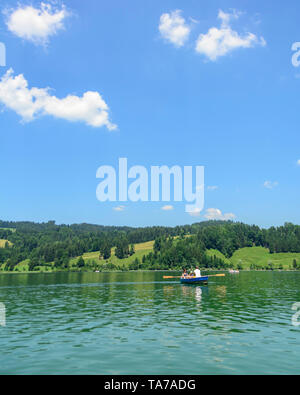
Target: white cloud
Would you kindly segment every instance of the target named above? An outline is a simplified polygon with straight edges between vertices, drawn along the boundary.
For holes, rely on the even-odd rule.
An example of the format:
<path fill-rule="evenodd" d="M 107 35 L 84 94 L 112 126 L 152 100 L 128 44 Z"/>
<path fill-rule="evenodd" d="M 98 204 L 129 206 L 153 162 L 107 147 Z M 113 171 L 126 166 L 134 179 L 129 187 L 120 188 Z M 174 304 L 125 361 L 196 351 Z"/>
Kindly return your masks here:
<path fill-rule="evenodd" d="M 227 54 L 238 48 L 249 48 L 255 45 L 260 45 L 265 46 L 266 42 L 263 37 L 259 38 L 254 34 L 249 32 L 242 36 L 231 28 L 230 23 L 231 19 L 239 19 L 240 13 L 236 11 L 230 13 L 226 13 L 220 10 L 218 16 L 221 21 L 221 28 L 211 27 L 206 34 L 200 34 L 196 43 L 196 52 L 205 55 L 209 60 L 214 61 L 219 57 Z"/>
<path fill-rule="evenodd" d="M 113 210 L 119 212 L 124 211 L 125 210 L 125 206 L 121 206 L 123 205 L 115 207 L 114 206 Z"/>
<path fill-rule="evenodd" d="M 207 209 L 205 214 L 204 217 L 208 220 L 232 220 L 236 217 L 235 214 L 231 213 L 227 213 L 223 214 L 220 209 L 214 208 L 210 208 L 208 209 Z"/>
<path fill-rule="evenodd" d="M 218 188 L 218 186 L 207 186 L 207 189 L 211 191 L 217 190 Z"/>
<path fill-rule="evenodd" d="M 300 158 L 297 162 L 297 165 L 300 166 Z"/>
<path fill-rule="evenodd" d="M 8 28 L 12 33 L 21 38 L 35 43 L 36 44 L 47 44 L 49 37 L 55 35 L 60 30 L 64 28 L 64 20 L 69 15 L 64 5 L 61 9 L 54 8 L 51 4 L 47 4 L 42 2 L 39 8 L 35 8 L 32 6 L 21 5 L 17 8 L 5 12 L 7 15 L 6 23 Z"/>
<path fill-rule="evenodd" d="M 175 10 L 170 13 L 166 13 L 161 15 L 160 19 L 159 30 L 162 37 L 171 43 L 178 47 L 180 47 L 184 45 L 188 38 L 190 33 L 190 27 L 186 23 L 185 19 L 181 15 L 181 10 Z"/>
<path fill-rule="evenodd" d="M 40 116 L 50 115 L 59 118 L 74 122 L 79 121 L 94 127 L 100 127 L 105 126 L 110 130 L 116 129 L 116 125 L 112 124 L 109 120 L 109 108 L 98 92 L 89 91 L 84 93 L 82 98 L 71 94 L 61 100 L 55 96 L 50 95 L 49 88 L 28 88 L 28 83 L 22 74 L 14 76 L 11 68 L 0 80 L 0 100 L 7 108 L 12 110 L 22 117 L 25 122 L 31 121 Z"/>
<path fill-rule="evenodd" d="M 278 182 L 276 181 L 272 182 L 274 181 L 265 181 L 264 183 L 264 187 L 268 189 L 272 189 L 276 187 L 277 185 L 278 187 Z"/>
<path fill-rule="evenodd" d="M 201 212 L 201 209 L 197 208 L 196 208 L 192 211 L 188 212 L 189 215 L 193 217 L 199 217 Z"/>
<path fill-rule="evenodd" d="M 165 211 L 169 211 L 174 209 L 175 208 L 171 205 L 166 205 L 161 208 L 161 209 Z"/>

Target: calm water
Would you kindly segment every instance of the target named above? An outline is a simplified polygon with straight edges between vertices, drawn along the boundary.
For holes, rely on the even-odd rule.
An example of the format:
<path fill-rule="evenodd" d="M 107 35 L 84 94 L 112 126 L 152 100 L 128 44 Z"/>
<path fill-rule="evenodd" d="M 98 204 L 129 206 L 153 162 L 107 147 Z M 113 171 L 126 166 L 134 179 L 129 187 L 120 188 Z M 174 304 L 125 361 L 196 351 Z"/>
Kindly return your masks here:
<path fill-rule="evenodd" d="M 292 304 L 300 301 L 300 273 L 276 273 L 254 272 L 231 275 L 227 274 L 225 278 L 212 278 L 208 286 L 193 286 L 181 285 L 176 281 L 162 281 L 162 273 L 137 272 L 133 273 L 79 273 L 0 275 L 0 301 L 6 305 L 6 327 L 0 327 L 0 373 L 15 374 L 82 374 L 86 373 L 97 374 L 239 374 L 243 373 L 292 374 L 300 373 L 300 327 L 291 325 Z"/>

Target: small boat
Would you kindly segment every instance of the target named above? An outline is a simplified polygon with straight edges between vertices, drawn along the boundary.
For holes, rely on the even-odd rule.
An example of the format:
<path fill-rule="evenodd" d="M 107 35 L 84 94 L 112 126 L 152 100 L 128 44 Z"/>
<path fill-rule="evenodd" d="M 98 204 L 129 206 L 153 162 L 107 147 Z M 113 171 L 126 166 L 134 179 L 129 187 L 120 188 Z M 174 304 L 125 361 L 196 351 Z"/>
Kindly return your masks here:
<path fill-rule="evenodd" d="M 181 278 L 180 281 L 183 284 L 197 284 L 202 283 L 202 284 L 207 282 L 208 280 L 208 276 L 201 276 L 203 277 L 186 278 Z"/>
<path fill-rule="evenodd" d="M 239 273 L 239 270 L 229 270 L 229 273 L 234 274 L 235 273 Z"/>

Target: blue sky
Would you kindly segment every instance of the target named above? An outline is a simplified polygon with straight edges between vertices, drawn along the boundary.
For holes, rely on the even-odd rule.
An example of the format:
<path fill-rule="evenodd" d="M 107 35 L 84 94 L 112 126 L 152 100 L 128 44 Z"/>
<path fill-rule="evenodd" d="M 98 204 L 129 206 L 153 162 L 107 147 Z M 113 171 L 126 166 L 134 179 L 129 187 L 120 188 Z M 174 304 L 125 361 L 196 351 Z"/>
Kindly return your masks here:
<path fill-rule="evenodd" d="M 300 40 L 299 20 L 300 4 L 296 0 L 284 4 L 278 1 L 162 1 L 112 0 L 108 2 L 98 0 L 53 2 L 45 11 L 52 15 L 64 12 L 60 23 L 41 32 L 29 30 L 26 13 L 15 14 L 19 10 L 40 10 L 40 2 L 22 0 L 1 2 L 0 39 L 7 49 L 7 66 L 0 68 L 0 79 L 12 68 L 13 72 L 0 90 L 1 177 L 0 202 L 0 218 L 6 220 L 56 221 L 60 223 L 85 222 L 112 225 L 173 225 L 191 223 L 210 217 L 219 218 L 234 215 L 236 220 L 263 226 L 280 225 L 286 221 L 300 223 L 299 197 L 300 157 L 299 109 L 300 93 L 300 70 L 291 65 L 292 44 Z M 117 166 L 119 157 L 127 157 L 130 165 L 142 165 L 148 168 L 155 165 L 205 166 L 205 208 L 197 218 L 184 211 L 185 202 L 171 203 L 173 210 L 161 210 L 166 203 L 126 202 L 121 210 L 115 210 L 119 203 L 100 203 L 96 198 L 96 169 L 102 165 Z M 29 88 L 52 88 L 45 94 L 51 101 L 43 109 L 26 118 L 23 114 L 33 106 L 19 103 L 15 92 L 10 96 L 4 88 L 14 89 L 13 78 L 22 74 Z M 102 108 L 99 121 L 91 109 L 80 117 L 67 102 L 59 101 L 70 95 L 81 99 L 85 92 L 98 92 L 109 109 Z M 202 40 L 196 50 L 201 33 L 207 41 L 209 29 L 214 27 L 222 32 L 222 24 L 229 43 L 223 52 L 221 47 L 210 53 Z M 164 13 L 170 19 L 177 17 L 181 20 L 183 29 L 174 32 L 167 23 L 161 30 Z M 220 18 L 220 10 L 229 17 Z M 99 104 L 100 97 L 93 98 Z"/>

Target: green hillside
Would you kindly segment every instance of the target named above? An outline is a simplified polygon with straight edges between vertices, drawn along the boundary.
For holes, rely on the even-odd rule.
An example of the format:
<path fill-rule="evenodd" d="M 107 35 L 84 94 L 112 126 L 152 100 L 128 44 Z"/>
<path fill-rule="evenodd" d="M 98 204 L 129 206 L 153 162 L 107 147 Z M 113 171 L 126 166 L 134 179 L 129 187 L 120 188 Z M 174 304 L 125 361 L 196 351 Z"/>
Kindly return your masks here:
<path fill-rule="evenodd" d="M 206 250 L 206 254 L 211 257 L 216 256 L 216 258 L 222 259 L 222 260 L 228 264 L 231 264 L 231 261 L 227 258 L 219 251 L 215 249 L 208 249 L 210 250 Z"/>
<path fill-rule="evenodd" d="M 269 250 L 265 248 L 261 247 L 247 247 L 237 250 L 230 259 L 235 268 L 236 266 L 241 265 L 243 269 L 258 268 L 256 269 L 263 268 L 272 267 L 275 269 L 291 269 L 293 266 L 293 261 L 296 260 L 297 264 L 300 265 L 300 253 L 278 253 L 270 254 Z"/>
<path fill-rule="evenodd" d="M 8 243 L 11 247 L 12 243 L 9 241 L 4 239 L 0 239 L 0 248 L 4 248 L 6 243 Z"/>
<path fill-rule="evenodd" d="M 153 251 L 153 247 L 154 241 L 148 241 L 150 242 L 139 243 L 135 244 L 135 253 L 127 258 L 123 259 L 117 258 L 114 253 L 114 248 L 112 249 L 112 253 L 111 257 L 107 260 L 100 259 L 99 256 L 100 255 L 99 251 L 87 253 L 83 254 L 83 258 L 86 263 L 93 261 L 98 265 L 103 266 L 111 264 L 116 265 L 123 266 L 127 266 L 131 263 L 137 258 L 142 260 L 143 255 L 147 255 L 149 252 Z M 70 265 L 75 265 L 79 257 L 70 260 Z"/>
<path fill-rule="evenodd" d="M 143 255 L 147 255 L 149 252 L 153 251 L 153 247 L 154 241 L 148 241 L 150 242 L 139 243 L 135 244 L 135 253 L 127 258 L 123 259 L 119 259 L 115 256 L 113 247 L 112 252 L 112 256 L 107 260 L 99 259 L 100 253 L 99 251 L 86 253 L 82 255 L 86 265 L 90 265 L 94 264 L 96 270 L 97 269 L 101 268 L 103 269 L 110 264 L 121 266 L 127 266 L 131 263 L 137 258 L 141 261 L 143 257 Z M 14 270 L 15 271 L 24 272 L 28 271 L 29 258 L 19 263 L 18 263 Z M 36 267 L 40 271 L 57 271 L 62 270 L 54 268 L 54 263 L 52 262 L 48 266 Z M 79 257 L 70 259 L 70 269 L 75 268 Z M 4 269 L 5 264 L 0 265 L 0 269 Z"/>
<path fill-rule="evenodd" d="M 14 233 L 16 230 L 15 228 L 6 228 L 0 227 L 0 230 L 10 231 Z"/>
<path fill-rule="evenodd" d="M 206 250 L 208 256 L 214 256 L 226 262 L 231 267 L 235 268 L 239 267 L 245 270 L 254 269 L 282 269 L 286 270 L 293 269 L 293 264 L 295 261 L 300 268 L 300 253 L 278 253 L 270 254 L 268 249 L 261 247 L 246 247 L 236 251 L 230 259 L 226 258 L 221 252 L 215 249 Z M 115 256 L 113 247 L 111 257 L 107 260 L 101 259 L 99 251 L 95 252 L 91 252 L 83 254 L 83 258 L 85 262 L 86 269 L 101 270 L 109 269 L 110 264 L 120 267 L 127 267 L 137 258 L 141 261 L 144 255 L 146 255 L 153 250 L 154 241 L 135 244 L 135 253 L 127 258 L 123 259 L 119 259 Z M 28 271 L 29 258 L 17 264 L 14 270 L 21 272 Z M 54 268 L 54 263 L 50 263 L 48 266 L 38 267 L 37 270 L 44 271 L 57 271 L 62 270 Z M 70 269 L 77 269 L 77 262 L 79 257 L 70 259 Z M 5 245 L 6 240 L 0 240 L 0 247 Z M 3 263 L 0 267 L 3 271 L 5 265 Z"/>

